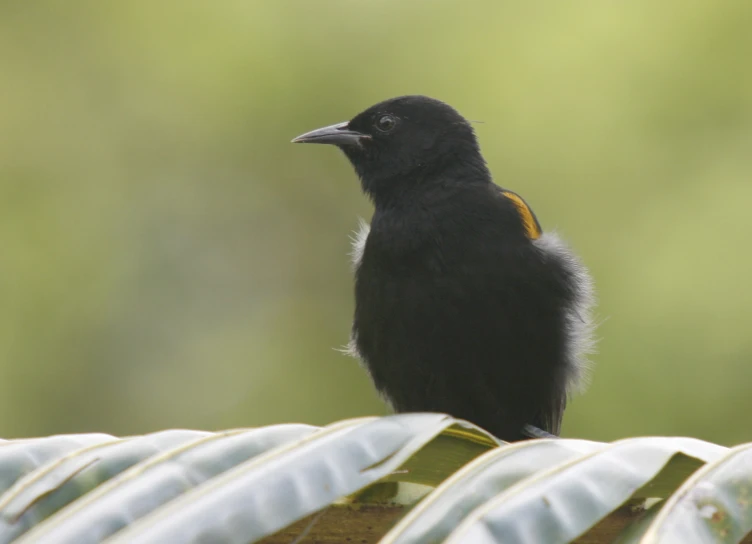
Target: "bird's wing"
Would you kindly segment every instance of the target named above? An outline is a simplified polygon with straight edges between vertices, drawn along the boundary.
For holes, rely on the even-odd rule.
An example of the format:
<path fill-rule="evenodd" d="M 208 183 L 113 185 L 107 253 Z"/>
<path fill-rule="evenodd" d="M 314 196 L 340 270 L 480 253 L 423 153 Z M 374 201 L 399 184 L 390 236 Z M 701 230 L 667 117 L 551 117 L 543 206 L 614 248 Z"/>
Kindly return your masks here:
<path fill-rule="evenodd" d="M 499 188 L 500 194 L 512 202 L 516 209 L 524 226 L 527 236 L 532 240 L 538 239 L 542 234 L 542 229 L 534 213 L 522 197 L 511 191 Z"/>
<path fill-rule="evenodd" d="M 566 394 L 560 398 L 553 399 L 548 407 L 540 411 L 530 423 L 531 424 L 547 432 L 558 436 L 560 432 L 563 415 L 566 405 Z M 527 236 L 532 240 L 538 239 L 542 234 L 542 229 L 538 220 L 531 208 L 522 197 L 515 193 L 506 189 L 499 188 L 499 194 L 511 201 L 515 207 L 523 224 Z"/>

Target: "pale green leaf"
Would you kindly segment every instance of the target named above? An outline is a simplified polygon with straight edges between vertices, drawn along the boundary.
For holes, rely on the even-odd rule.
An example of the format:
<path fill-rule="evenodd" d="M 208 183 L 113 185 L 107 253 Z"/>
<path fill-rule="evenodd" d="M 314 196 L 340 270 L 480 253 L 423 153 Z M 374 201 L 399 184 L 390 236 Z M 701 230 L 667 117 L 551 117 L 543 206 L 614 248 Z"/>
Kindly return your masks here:
<path fill-rule="evenodd" d="M 31 527 L 69 503 L 80 497 L 98 485 L 146 458 L 188 441 L 212 435 L 205 431 L 169 430 L 143 436 L 99 443 L 91 446 L 75 450 L 60 458 L 50 462 L 25 476 L 0 497 L 0 544 L 9 543 Z"/>
<path fill-rule="evenodd" d="M 752 444 L 744 444 L 728 451 L 725 455 L 701 468 L 670 497 L 639 542 L 654 544 L 665 542 L 680 542 L 684 544 L 701 544 L 706 542 L 737 543 L 752 530 Z"/>
<path fill-rule="evenodd" d="M 114 441 L 118 438 L 105 434 L 82 434 L 78 435 L 59 435 L 47 437 L 9 441 L 0 445 L 0 495 L 8 489 L 20 478 L 50 461 L 58 458 L 73 450 L 105 442 Z"/>
<path fill-rule="evenodd" d="M 110 539 L 110 543 L 163 543 L 170 540 L 227 543 L 253 542 L 329 505 L 337 499 L 355 492 L 399 469 L 423 447 L 448 428 L 460 424 L 470 430 L 471 425 L 441 414 L 403 414 L 326 428 L 298 444 L 270 452 L 264 456 L 238 467 L 179 498 Z M 463 431 L 477 441 L 481 431 Z M 484 440 L 494 442 L 487 434 Z M 409 470 L 405 475 L 409 481 Z"/>
<path fill-rule="evenodd" d="M 454 543 L 462 542 L 527 544 L 534 543 L 565 544 L 578 537 L 633 496 L 635 492 L 656 476 L 676 455 L 685 455 L 706 462 L 715 460 L 727 452 L 726 448 L 698 440 L 685 438 L 648 437 L 619 441 L 603 449 L 539 473 L 520 482 L 474 511 L 464 522 L 453 531 L 447 542 Z"/>
<path fill-rule="evenodd" d="M 77 544 L 96 543 L 178 496 L 182 493 L 227 470 L 253 457 L 312 433 L 317 428 L 306 425 L 276 425 L 257 429 L 227 431 L 191 441 L 135 465 L 99 486 L 32 529 L 17 542 L 73 543 Z"/>
<path fill-rule="evenodd" d="M 542 470 L 579 456 L 597 451 L 608 445 L 600 443 L 578 440 L 561 440 L 543 439 L 516 443 L 490 451 L 468 464 L 438 487 L 417 506 L 391 531 L 382 539 L 381 543 L 415 543 L 440 542 L 475 508 L 524 478 Z"/>

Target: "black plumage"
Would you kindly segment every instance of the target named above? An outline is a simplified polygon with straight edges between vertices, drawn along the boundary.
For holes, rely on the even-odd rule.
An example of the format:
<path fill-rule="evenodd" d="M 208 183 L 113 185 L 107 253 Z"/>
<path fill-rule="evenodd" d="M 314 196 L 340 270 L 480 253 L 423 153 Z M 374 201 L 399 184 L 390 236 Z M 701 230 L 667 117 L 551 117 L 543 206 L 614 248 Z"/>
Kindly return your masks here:
<path fill-rule="evenodd" d="M 378 103 L 349 121 L 307 133 L 292 141 L 335 144 L 346 154 L 376 208 L 369 228 L 365 223 L 355 242 L 355 311 L 350 348 L 368 368 L 377 389 L 396 411 L 438 411 L 472 421 L 505 440 L 523 439 L 523 427 L 529 424 L 558 435 L 568 395 L 581 387 L 592 336 L 591 306 L 593 297 L 590 277 L 576 256 L 552 233 L 543 233 L 535 215 L 521 197 L 494 184 L 469 122 L 444 102 L 421 96 L 405 96 Z"/>

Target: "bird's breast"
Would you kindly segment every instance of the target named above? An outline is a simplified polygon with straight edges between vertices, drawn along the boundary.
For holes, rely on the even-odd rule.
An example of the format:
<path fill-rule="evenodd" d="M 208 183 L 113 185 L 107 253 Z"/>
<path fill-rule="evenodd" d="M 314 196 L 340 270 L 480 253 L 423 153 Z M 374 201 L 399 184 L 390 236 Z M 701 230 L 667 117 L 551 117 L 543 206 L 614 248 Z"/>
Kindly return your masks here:
<path fill-rule="evenodd" d="M 429 232 L 422 226 L 399 228 L 369 228 L 364 224 L 354 239 L 352 256 L 360 276 L 371 274 L 383 279 L 392 280 L 400 279 L 408 281 L 443 273 L 445 266 L 443 238 L 439 232 Z"/>

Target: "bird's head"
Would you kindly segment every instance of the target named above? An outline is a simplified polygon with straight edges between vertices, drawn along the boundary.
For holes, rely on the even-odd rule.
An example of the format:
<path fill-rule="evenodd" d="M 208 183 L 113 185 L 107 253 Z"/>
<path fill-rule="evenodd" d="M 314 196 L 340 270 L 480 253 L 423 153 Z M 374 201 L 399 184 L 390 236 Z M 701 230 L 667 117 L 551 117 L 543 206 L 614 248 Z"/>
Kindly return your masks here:
<path fill-rule="evenodd" d="M 470 169 L 479 177 L 489 177 L 471 125 L 456 110 L 441 101 L 423 96 L 402 96 L 376 104 L 347 121 L 308 132 L 294 139 L 293 143 L 319 143 L 336 145 L 344 152 L 360 177 L 364 191 L 377 201 L 397 196 L 412 188 L 428 186 L 432 183 L 439 183 L 459 169 Z"/>

